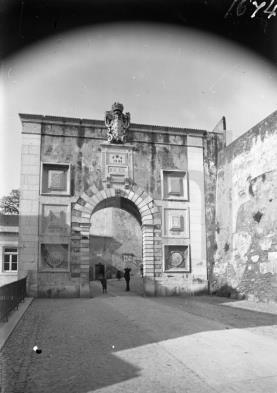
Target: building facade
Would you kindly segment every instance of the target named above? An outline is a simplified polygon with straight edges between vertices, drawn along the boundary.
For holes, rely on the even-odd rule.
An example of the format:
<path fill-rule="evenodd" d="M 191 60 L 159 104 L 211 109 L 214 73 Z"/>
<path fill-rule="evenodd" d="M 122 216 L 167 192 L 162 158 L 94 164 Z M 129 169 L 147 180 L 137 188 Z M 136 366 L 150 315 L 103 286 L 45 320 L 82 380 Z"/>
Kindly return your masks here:
<path fill-rule="evenodd" d="M 197 293 L 208 290 L 215 247 L 215 203 L 218 154 L 224 149 L 224 130 L 220 126 L 213 132 L 191 129 L 132 124 L 129 113 L 124 113 L 122 104 L 115 103 L 110 111 L 106 112 L 104 121 L 21 114 L 22 128 L 21 194 L 20 207 L 20 278 L 28 274 L 28 294 L 34 296 L 87 297 L 91 295 L 90 280 L 95 278 L 95 268 L 100 256 L 99 245 L 101 241 L 110 246 L 106 256 L 116 269 L 123 268 L 131 263 L 142 266 L 145 295 L 167 295 L 185 293 Z M 105 219 L 109 227 L 117 215 L 119 225 L 115 225 L 110 233 L 97 233 L 96 214 L 101 216 L 98 223 Z M 130 235 L 134 220 L 140 228 L 133 234 L 139 241 L 134 240 L 132 249 L 140 242 L 141 251 L 137 248 L 135 252 L 130 251 Z M 118 261 L 112 256 L 121 248 Z M 115 239 L 115 233 L 122 233 L 126 234 Z"/>

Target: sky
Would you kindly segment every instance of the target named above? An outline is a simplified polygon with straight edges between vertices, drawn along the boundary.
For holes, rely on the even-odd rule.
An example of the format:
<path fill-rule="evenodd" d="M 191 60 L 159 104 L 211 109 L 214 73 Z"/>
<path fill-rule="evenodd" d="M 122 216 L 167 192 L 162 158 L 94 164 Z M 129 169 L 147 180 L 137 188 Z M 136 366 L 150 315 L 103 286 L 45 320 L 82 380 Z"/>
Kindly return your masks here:
<path fill-rule="evenodd" d="M 32 46 L 1 62 L 0 75 L 0 144 L 1 148 L 0 183 L 0 197 L 19 187 L 20 183 L 21 123 L 18 114 L 23 113 L 72 117 L 103 120 L 105 111 L 116 101 L 123 103 L 125 111 L 131 112 L 131 122 L 212 130 L 223 115 L 227 119 L 227 143 L 231 142 L 277 109 L 277 69 L 264 59 L 244 48 L 213 35 L 186 28 L 134 23 L 130 24 L 116 23 L 76 30 L 56 36 Z"/>

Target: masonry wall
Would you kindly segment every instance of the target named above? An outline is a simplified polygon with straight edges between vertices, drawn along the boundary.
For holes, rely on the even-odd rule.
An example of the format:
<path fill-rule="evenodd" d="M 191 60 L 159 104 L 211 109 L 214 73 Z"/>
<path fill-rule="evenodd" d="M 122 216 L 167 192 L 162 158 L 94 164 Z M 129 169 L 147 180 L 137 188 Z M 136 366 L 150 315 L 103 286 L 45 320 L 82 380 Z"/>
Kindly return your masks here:
<path fill-rule="evenodd" d="M 46 162 L 69 163 L 72 165 L 71 184 L 71 190 L 73 195 L 77 195 L 85 191 L 93 184 L 101 188 L 102 184 L 101 159 L 101 146 L 105 141 L 106 128 L 84 127 L 81 129 L 77 127 L 66 125 L 62 127 L 59 125 L 44 125 L 42 131 L 42 138 L 41 161 Z M 161 169 L 178 169 L 187 170 L 186 136 L 177 136 L 154 132 L 138 132 L 130 130 L 130 136 L 129 141 L 134 147 L 134 182 L 137 184 L 156 199 L 161 199 Z"/>
<path fill-rule="evenodd" d="M 217 186 L 218 158 L 224 154 L 225 142 L 225 132 L 219 133 L 209 133 L 203 141 L 204 147 L 204 167 L 205 189 L 204 193 L 205 203 L 205 228 L 206 238 L 207 260 L 207 270 L 209 290 L 210 293 L 210 284 L 213 279 L 214 255 L 217 248 L 216 237 L 216 192 Z"/>
<path fill-rule="evenodd" d="M 269 116 L 227 147 L 220 159 L 217 177 L 217 196 L 216 229 L 215 227 L 217 249 L 214 256 L 214 261 L 212 285 L 212 290 L 227 296 L 238 297 L 246 297 L 253 300 L 268 301 L 277 301 L 277 111 Z"/>

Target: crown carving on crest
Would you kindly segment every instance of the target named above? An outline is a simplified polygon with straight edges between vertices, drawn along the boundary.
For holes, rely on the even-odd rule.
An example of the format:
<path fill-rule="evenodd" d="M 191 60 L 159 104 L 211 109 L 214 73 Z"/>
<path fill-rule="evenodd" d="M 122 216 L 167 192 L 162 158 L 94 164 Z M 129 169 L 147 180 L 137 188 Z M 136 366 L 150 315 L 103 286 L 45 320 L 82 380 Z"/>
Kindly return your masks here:
<path fill-rule="evenodd" d="M 124 107 L 120 102 L 115 102 L 112 106 L 111 110 L 105 112 L 105 124 L 107 128 L 107 139 L 109 143 L 114 143 L 121 144 L 126 142 L 127 136 L 127 130 L 130 124 L 130 113 L 126 112 L 124 115 L 123 111 Z"/>
<path fill-rule="evenodd" d="M 124 108 L 123 104 L 119 103 L 120 102 L 115 102 L 112 106 L 112 111 L 118 111 L 123 112 Z"/>

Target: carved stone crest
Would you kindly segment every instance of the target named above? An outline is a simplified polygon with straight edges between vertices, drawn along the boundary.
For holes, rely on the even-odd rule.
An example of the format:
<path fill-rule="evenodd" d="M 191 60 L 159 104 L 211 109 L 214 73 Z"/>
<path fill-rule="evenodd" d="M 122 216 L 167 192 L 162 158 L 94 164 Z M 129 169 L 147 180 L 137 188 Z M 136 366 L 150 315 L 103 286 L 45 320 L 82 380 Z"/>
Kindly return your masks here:
<path fill-rule="evenodd" d="M 107 134 L 107 139 L 109 143 L 126 143 L 126 134 L 130 124 L 130 113 L 126 112 L 124 115 L 123 110 L 124 108 L 122 104 L 115 102 L 112 106 L 112 110 L 106 111 L 105 116 L 105 124 L 108 129 Z"/>

